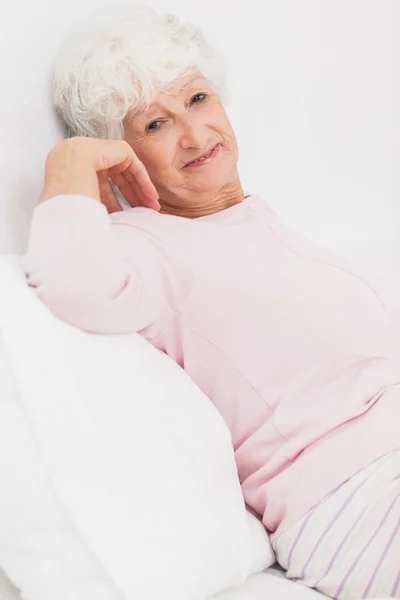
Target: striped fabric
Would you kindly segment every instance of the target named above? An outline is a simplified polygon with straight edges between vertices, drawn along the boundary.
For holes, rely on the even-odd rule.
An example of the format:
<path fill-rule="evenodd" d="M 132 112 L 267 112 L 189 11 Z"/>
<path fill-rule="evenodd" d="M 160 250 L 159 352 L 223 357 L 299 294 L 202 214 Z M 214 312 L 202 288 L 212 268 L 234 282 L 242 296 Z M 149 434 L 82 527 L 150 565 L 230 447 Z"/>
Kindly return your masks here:
<path fill-rule="evenodd" d="M 343 483 L 303 517 L 298 523 L 275 540 L 274 547 L 279 564 L 287 571 L 287 577 L 339 600 L 388 596 L 400 598 L 400 449 L 382 457 Z"/>

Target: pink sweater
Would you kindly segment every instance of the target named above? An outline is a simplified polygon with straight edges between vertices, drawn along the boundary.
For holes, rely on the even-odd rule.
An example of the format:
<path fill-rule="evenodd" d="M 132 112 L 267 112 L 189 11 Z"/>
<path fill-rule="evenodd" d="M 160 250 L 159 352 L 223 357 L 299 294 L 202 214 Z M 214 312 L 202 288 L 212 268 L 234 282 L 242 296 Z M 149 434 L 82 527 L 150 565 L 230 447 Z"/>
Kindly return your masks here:
<path fill-rule="evenodd" d="M 35 208 L 32 222 L 28 251 L 22 258 L 28 281 L 55 315 L 89 332 L 120 333 L 136 331 L 178 363 L 217 407 L 230 430 L 245 502 L 263 517 L 263 523 L 275 538 L 341 482 L 384 453 L 400 447 L 400 370 L 390 351 L 391 328 L 385 305 L 369 284 L 335 253 L 314 244 L 284 225 L 264 200 L 253 194 L 239 204 L 212 215 L 191 219 L 162 214 L 142 206 L 109 215 L 103 205 L 88 196 L 58 195 Z"/>

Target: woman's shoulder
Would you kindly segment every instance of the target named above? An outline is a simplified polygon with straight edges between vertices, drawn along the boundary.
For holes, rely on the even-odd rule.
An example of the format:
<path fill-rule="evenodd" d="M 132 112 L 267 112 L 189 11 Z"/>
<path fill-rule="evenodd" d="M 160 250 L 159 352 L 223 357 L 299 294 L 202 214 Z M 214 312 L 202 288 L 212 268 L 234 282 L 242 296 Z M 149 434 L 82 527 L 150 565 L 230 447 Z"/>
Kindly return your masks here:
<path fill-rule="evenodd" d="M 259 207 L 268 212 L 272 215 L 276 217 L 278 217 L 277 213 L 273 207 L 270 200 L 266 200 L 265 196 L 261 195 L 262 194 L 253 193 L 249 192 L 250 198 L 250 204 L 259 206 Z"/>
<path fill-rule="evenodd" d="M 257 194 L 250 194 L 250 208 L 256 209 L 258 211 L 265 217 L 267 218 L 270 223 L 280 223 L 280 216 L 272 205 L 271 201 L 266 199 L 263 195 Z"/>

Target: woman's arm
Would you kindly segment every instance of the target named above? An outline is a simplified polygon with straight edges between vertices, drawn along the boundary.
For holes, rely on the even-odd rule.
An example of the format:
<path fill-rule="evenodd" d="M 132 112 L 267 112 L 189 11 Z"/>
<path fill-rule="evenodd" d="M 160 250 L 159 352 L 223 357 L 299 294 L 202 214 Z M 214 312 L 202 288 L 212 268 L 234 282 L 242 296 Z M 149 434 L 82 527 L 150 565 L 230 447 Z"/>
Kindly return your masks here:
<path fill-rule="evenodd" d="M 163 284 L 163 258 L 142 232 L 123 225 L 113 225 L 105 205 L 101 202 L 96 170 L 89 157 L 67 149 L 66 152 L 55 153 L 47 159 L 45 184 L 40 204 L 35 208 L 32 220 L 27 252 L 22 258 L 22 264 L 27 276 L 28 283 L 55 315 L 72 324 L 91 332 L 120 333 L 139 331 L 153 324 L 154 333 L 162 321 L 166 308 Z"/>

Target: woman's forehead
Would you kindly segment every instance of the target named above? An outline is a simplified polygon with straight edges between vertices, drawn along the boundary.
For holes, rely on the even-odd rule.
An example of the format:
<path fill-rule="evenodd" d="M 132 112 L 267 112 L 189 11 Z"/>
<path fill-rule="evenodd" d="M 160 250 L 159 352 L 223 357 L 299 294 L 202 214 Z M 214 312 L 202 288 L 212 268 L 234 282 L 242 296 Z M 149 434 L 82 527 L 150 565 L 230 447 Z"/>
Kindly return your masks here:
<path fill-rule="evenodd" d="M 182 93 L 186 91 L 190 86 L 199 81 L 204 81 L 204 77 L 200 73 L 196 72 L 192 72 L 184 77 L 180 78 L 174 82 L 171 87 L 171 91 L 175 91 L 177 93 Z"/>
<path fill-rule="evenodd" d="M 145 107 L 135 112 L 133 116 L 138 117 L 142 116 L 149 117 L 155 111 L 164 106 L 165 102 L 169 97 L 178 98 L 183 95 L 193 86 L 201 82 L 205 83 L 204 77 L 197 73 L 195 74 L 192 73 L 175 81 L 166 92 L 160 91 L 151 102 L 149 107 Z"/>
<path fill-rule="evenodd" d="M 166 96 L 178 97 L 186 93 L 189 88 L 196 84 L 200 82 L 205 82 L 204 77 L 198 74 L 192 74 L 175 80 L 168 89 L 169 90 L 159 92 L 152 101 L 151 106 L 159 104 L 160 99 L 162 99 Z"/>

